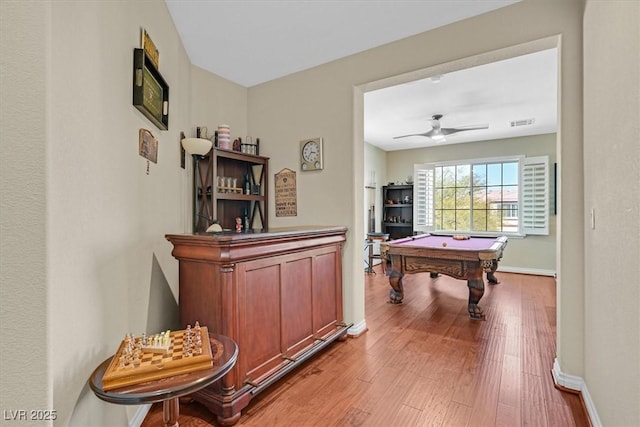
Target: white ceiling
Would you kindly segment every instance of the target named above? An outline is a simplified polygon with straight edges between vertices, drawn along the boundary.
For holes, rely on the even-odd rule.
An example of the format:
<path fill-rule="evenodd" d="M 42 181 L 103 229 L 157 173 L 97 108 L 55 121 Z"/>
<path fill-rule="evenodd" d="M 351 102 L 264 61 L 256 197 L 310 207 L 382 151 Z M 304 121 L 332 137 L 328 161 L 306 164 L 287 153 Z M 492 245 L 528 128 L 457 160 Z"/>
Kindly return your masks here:
<path fill-rule="evenodd" d="M 241 85 L 248 87 L 306 69 L 457 21 L 488 12 L 517 2 L 518 0 L 276 0 L 165 0 L 191 63 Z"/>
<path fill-rule="evenodd" d="M 246 87 L 252 86 L 445 25 L 512 4 L 519 0 L 339 0 L 165 0 L 188 55 L 192 64 Z M 447 137 L 447 143 L 466 142 L 552 132 L 556 130 L 556 51 L 554 50 L 446 74 L 437 85 L 427 79 L 365 94 L 365 140 L 385 150 L 415 148 L 433 143 L 429 138 L 417 137 L 393 140 L 392 136 L 424 132 L 430 129 L 429 120 L 433 114 L 442 114 L 442 128 L 487 123 L 490 129 L 456 133 Z M 535 125 L 510 129 L 506 126 L 508 121 L 535 118 Z"/>
<path fill-rule="evenodd" d="M 439 83 L 428 78 L 365 93 L 365 121 L 364 140 L 387 151 L 416 148 L 443 144 L 425 137 L 417 136 L 399 139 L 392 139 L 396 136 L 426 132 L 431 129 L 430 120 L 434 114 L 444 115 L 440 120 L 441 127 L 446 128 L 489 124 L 488 129 L 465 131 L 446 136 L 446 144 L 507 138 L 557 132 L 557 49 L 551 49 L 441 75 Z M 510 122 L 533 119 L 533 124 L 512 127 Z"/>

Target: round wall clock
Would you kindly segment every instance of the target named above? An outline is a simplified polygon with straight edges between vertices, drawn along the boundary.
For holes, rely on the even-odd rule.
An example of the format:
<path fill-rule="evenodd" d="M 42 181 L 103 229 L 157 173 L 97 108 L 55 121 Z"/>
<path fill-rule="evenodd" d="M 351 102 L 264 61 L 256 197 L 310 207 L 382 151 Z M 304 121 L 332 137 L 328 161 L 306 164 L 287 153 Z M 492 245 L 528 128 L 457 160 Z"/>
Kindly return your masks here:
<path fill-rule="evenodd" d="M 300 157 L 301 171 L 323 170 L 323 143 L 322 138 L 314 138 L 310 139 L 307 139 L 300 141 Z"/>

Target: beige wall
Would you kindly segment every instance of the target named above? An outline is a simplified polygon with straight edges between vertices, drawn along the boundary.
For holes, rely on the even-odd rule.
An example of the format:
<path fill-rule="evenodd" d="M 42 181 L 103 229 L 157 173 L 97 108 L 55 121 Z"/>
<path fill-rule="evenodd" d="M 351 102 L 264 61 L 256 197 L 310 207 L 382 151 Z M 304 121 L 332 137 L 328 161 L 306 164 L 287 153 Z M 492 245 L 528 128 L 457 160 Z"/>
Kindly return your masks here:
<path fill-rule="evenodd" d="M 585 12 L 585 119 L 585 201 L 585 254 L 586 260 L 585 289 L 585 379 L 603 426 L 639 426 L 640 420 L 640 186 L 640 2 L 630 1 L 605 2 L 589 0 Z M 590 212 L 595 210 L 595 228 L 591 229 Z"/>
<path fill-rule="evenodd" d="M 390 180 L 412 174 L 414 164 L 442 161 L 489 158 L 504 156 L 514 156 L 523 155 L 529 157 L 534 156 L 549 155 L 550 174 L 550 192 L 552 191 L 553 171 L 553 164 L 556 160 L 556 134 L 541 135 L 470 143 L 456 144 L 419 149 L 391 151 L 387 153 L 387 172 Z M 556 217 L 551 210 L 549 228 L 550 232 L 549 236 L 527 236 L 523 238 L 510 238 L 507 249 L 501 262 L 500 269 L 508 271 L 553 275 L 556 270 Z"/>
<path fill-rule="evenodd" d="M 364 182 L 365 186 L 371 186 L 373 179 L 375 184 L 375 189 L 366 189 L 364 197 L 364 211 L 365 217 L 364 229 L 365 233 L 364 238 L 369 230 L 368 219 L 368 211 L 371 201 L 370 197 L 374 199 L 375 207 L 375 227 L 374 232 L 381 232 L 381 226 L 383 205 L 382 198 L 382 186 L 386 185 L 387 169 L 387 153 L 379 148 L 365 142 L 364 145 Z"/>
<path fill-rule="evenodd" d="M 2 355 L 19 346 L 35 350 L 19 358 L 3 358 L 1 399 L 3 408 L 56 408 L 60 425 L 127 425 L 133 410 L 97 401 L 85 384 L 94 365 L 112 353 L 123 331 L 143 331 L 149 311 L 165 309 L 147 304 L 153 286 L 163 286 L 177 293 L 177 266 L 163 235 L 190 230 L 190 169 L 179 169 L 179 131 L 192 132 L 198 124 L 212 128 L 225 121 L 261 139 L 263 152 L 272 159 L 272 174 L 285 167 L 297 170 L 299 140 L 317 135 L 325 138 L 325 171 L 298 174 L 298 218 L 275 218 L 272 204 L 268 209 L 273 226 L 300 224 L 345 224 L 350 229 L 345 254 L 345 311 L 348 319 L 360 324 L 364 319 L 362 256 L 365 148 L 362 139 L 362 92 L 372 82 L 421 69 L 445 69 L 450 62 L 549 37 L 560 39 L 560 99 L 557 161 L 560 165 L 557 261 L 558 273 L 558 360 L 564 372 L 584 377 L 607 425 L 638 424 L 637 362 L 640 350 L 631 337 L 637 331 L 637 286 L 617 263 L 635 253 L 610 243 L 586 255 L 591 265 L 612 266 L 585 279 L 585 232 L 589 243 L 607 241 L 603 231 L 585 229 L 586 206 L 596 206 L 598 218 L 619 223 L 596 182 L 610 182 L 603 171 L 588 186 L 586 202 L 583 184 L 582 1 L 542 2 L 526 0 L 508 7 L 245 90 L 191 67 L 163 3 L 149 9 L 148 2 L 0 2 L 2 63 L 1 186 Z M 157 131 L 131 104 L 131 54 L 139 42 L 139 26 L 147 28 L 161 52 L 160 71 L 171 86 L 170 131 Z M 592 58 L 608 52 L 615 56 L 624 47 L 638 51 L 638 40 L 627 36 L 639 27 L 635 2 L 605 2 L 630 6 L 619 15 L 600 2 L 590 0 L 585 29 L 589 48 L 596 48 Z M 589 108 L 608 106 L 589 113 L 589 123 L 631 123 L 618 117 L 635 114 L 632 101 L 615 110 L 634 75 L 613 82 L 607 68 L 596 67 L 586 94 Z M 159 158 L 146 175 L 146 161 L 137 155 L 137 132 L 140 127 L 149 128 L 160 141 Z M 615 127 L 631 149 L 637 141 L 637 128 Z M 588 124 L 583 135 L 588 147 L 594 147 L 604 139 Z M 610 64 L 620 71 L 630 62 L 611 55 L 600 67 Z M 211 85 L 232 96 L 233 114 L 226 108 L 230 100 L 207 90 Z M 589 166 L 610 154 L 585 158 Z M 8 325 L 27 324 L 32 326 L 13 331 Z M 622 150 L 614 158 L 629 161 Z M 639 219 L 633 208 L 628 218 Z M 602 121 L 602 111 L 612 115 Z M 600 48 L 600 40 L 612 42 Z"/>
<path fill-rule="evenodd" d="M 49 101 L 48 108 L 51 119 L 48 136 L 49 198 L 48 205 L 49 271 L 51 351 L 52 406 L 59 410 L 59 424 L 88 425 L 102 422 L 114 424 L 123 422 L 133 410 L 100 402 L 84 385 L 93 368 L 115 351 L 123 332 L 145 332 L 148 310 L 158 309 L 148 305 L 154 254 L 166 276 L 165 283 L 176 295 L 177 270 L 163 235 L 171 230 L 182 231 L 189 220 L 182 206 L 188 195 L 188 174 L 179 167 L 179 131 L 189 129 L 190 64 L 165 8 L 150 8 L 139 2 L 53 2 L 52 7 L 50 49 Z M 131 105 L 133 47 L 139 47 L 141 26 L 148 31 L 160 51 L 159 70 L 170 87 L 169 131 L 160 131 Z M 139 128 L 147 128 L 158 140 L 158 163 L 150 165 L 148 176 L 146 160 L 136 154 Z"/>
<path fill-rule="evenodd" d="M 191 133 L 186 136 L 195 136 L 195 126 L 207 126 L 210 138 L 219 125 L 228 124 L 233 138 L 240 137 L 244 139 L 247 133 L 247 92 L 246 88 L 213 75 L 209 72 L 193 65 L 191 76 L 191 119 L 194 125 Z"/>
<path fill-rule="evenodd" d="M 179 159 L 179 135 L 195 136 L 195 125 L 216 126 L 224 121 L 246 132 L 246 89 L 191 66 L 163 1 L 150 8 L 148 2 L 2 2 L 2 188 L 3 200 L 2 223 L 2 354 L 15 354 L 20 348 L 19 357 L 2 358 L 2 409 L 56 409 L 58 425 L 128 425 L 137 408 L 103 403 L 85 386 L 90 373 L 99 363 L 113 353 L 125 332 L 140 333 L 177 320 L 178 267 L 164 234 L 191 230 L 191 161 L 181 170 Z M 131 105 L 133 48 L 140 45 L 140 26 L 147 29 L 160 51 L 160 71 L 170 87 L 169 131 L 160 131 Z M 158 163 L 149 165 L 138 153 L 138 129 L 148 128 L 159 141 Z M 5 59 L 10 59 L 11 67 L 5 81 Z M 4 328 L 19 326 L 14 332 Z"/>
<path fill-rule="evenodd" d="M 50 408 L 52 396 L 49 378 L 48 316 L 47 309 L 47 218 L 47 141 L 48 111 L 45 102 L 47 95 L 47 39 L 51 9 L 47 3 L 33 10 L 17 2 L 0 1 L 0 163 L 0 355 L 0 410 L 15 409 Z"/>

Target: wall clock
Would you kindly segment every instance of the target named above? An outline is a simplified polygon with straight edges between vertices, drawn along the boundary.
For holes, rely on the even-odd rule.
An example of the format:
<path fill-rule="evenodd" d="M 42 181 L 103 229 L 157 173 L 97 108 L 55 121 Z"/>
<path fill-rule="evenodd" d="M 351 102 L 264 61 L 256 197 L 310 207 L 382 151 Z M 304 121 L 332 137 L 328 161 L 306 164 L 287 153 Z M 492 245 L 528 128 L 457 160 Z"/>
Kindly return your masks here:
<path fill-rule="evenodd" d="M 307 139 L 300 141 L 300 157 L 301 171 L 323 170 L 323 143 L 322 138 L 314 138 L 310 139 Z"/>

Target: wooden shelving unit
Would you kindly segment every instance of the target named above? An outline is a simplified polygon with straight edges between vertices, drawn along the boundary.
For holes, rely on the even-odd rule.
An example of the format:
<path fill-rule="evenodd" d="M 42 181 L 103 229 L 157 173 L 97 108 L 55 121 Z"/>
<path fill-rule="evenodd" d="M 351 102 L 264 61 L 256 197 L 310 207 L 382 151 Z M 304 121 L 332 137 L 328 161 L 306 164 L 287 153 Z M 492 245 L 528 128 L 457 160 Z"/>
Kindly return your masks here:
<path fill-rule="evenodd" d="M 243 231 L 248 231 L 243 217 L 247 216 L 248 230 L 260 230 L 268 228 L 268 216 L 267 212 L 268 196 L 268 158 L 261 156 L 243 153 L 214 147 L 200 162 L 199 168 L 200 176 L 196 177 L 197 187 L 197 203 L 198 213 L 194 218 L 194 232 L 204 232 L 216 220 L 223 229 L 234 230 L 236 223 L 236 218 L 240 217 L 243 221 Z M 228 185 L 219 181 L 219 177 L 235 179 L 236 185 Z M 249 182 L 249 195 L 245 191 L 247 178 Z"/>
<path fill-rule="evenodd" d="M 391 240 L 405 237 L 413 235 L 413 185 L 409 184 L 403 185 L 393 185 L 383 186 L 382 191 L 383 204 L 382 227 L 382 232 L 388 234 Z"/>

